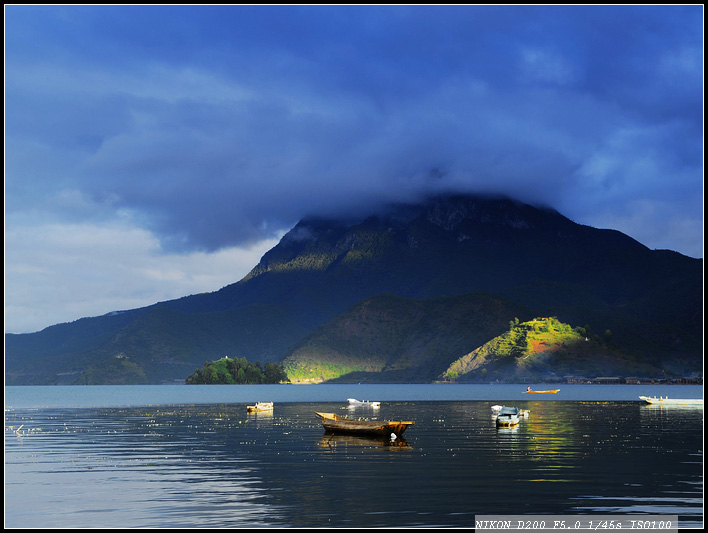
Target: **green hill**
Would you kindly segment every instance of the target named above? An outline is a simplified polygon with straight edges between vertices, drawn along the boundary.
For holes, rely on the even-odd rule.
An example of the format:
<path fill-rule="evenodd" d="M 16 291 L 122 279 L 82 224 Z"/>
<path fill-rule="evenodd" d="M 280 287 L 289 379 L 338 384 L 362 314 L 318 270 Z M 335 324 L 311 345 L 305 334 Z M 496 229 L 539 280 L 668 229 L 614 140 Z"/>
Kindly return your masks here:
<path fill-rule="evenodd" d="M 653 376 L 661 375 L 661 369 L 624 352 L 613 343 L 611 330 L 605 330 L 602 336 L 589 334 L 583 327 L 574 328 L 551 317 L 521 322 L 514 320 L 507 331 L 458 359 L 442 373 L 441 378 L 448 381 L 471 382 L 508 381 L 519 382 L 559 379 L 568 375 L 591 377 L 602 375 L 630 375 Z"/>

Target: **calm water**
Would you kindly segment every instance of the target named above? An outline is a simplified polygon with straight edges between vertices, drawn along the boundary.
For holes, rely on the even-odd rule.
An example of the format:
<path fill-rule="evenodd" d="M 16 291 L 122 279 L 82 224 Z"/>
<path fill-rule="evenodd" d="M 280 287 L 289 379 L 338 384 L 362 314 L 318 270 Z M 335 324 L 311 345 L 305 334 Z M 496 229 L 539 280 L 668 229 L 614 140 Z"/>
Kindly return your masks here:
<path fill-rule="evenodd" d="M 5 527 L 472 527 L 476 514 L 654 514 L 679 515 L 681 528 L 703 526 L 703 410 L 694 408 L 656 408 L 638 401 L 638 394 L 702 398 L 702 386 L 561 386 L 561 394 L 528 399 L 523 386 L 445 385 L 285 386 L 8 387 L 5 391 Z M 313 411 L 331 411 L 356 417 L 412 420 L 416 422 L 394 446 L 381 441 L 326 436 Z M 531 410 L 531 416 L 514 429 L 496 429 L 490 406 L 503 403 Z M 275 401 L 272 415 L 247 415 L 245 405 L 257 401 Z M 380 409 L 345 407 L 347 397 L 383 401 Z"/>

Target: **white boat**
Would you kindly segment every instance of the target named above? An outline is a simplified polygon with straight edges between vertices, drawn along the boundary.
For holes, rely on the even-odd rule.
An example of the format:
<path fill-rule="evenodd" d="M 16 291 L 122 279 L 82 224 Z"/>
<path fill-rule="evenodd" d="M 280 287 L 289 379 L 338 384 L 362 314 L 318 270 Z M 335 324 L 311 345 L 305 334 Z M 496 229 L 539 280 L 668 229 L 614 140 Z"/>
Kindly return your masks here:
<path fill-rule="evenodd" d="M 247 406 L 247 412 L 252 412 L 273 411 L 273 402 L 258 402 L 254 405 Z"/>
<path fill-rule="evenodd" d="M 530 410 L 523 409 L 519 409 L 518 413 L 520 417 L 528 418 L 530 414 Z M 500 405 L 495 405 L 491 407 L 491 408 L 493 412 L 497 413 L 504 407 Z"/>
<path fill-rule="evenodd" d="M 513 426 L 519 424 L 520 419 L 519 416 L 519 409 L 514 407 L 502 407 L 497 416 L 496 421 L 497 426 Z"/>
<path fill-rule="evenodd" d="M 367 401 L 369 400 L 362 401 L 352 398 L 348 398 L 348 402 L 350 406 L 369 406 L 375 408 L 381 407 L 380 406 L 380 402 L 378 401 Z"/>
<path fill-rule="evenodd" d="M 650 404 L 657 405 L 690 405 L 694 406 L 703 405 L 703 399 L 671 399 L 667 397 L 658 397 L 639 396 L 639 398 L 645 401 Z"/>

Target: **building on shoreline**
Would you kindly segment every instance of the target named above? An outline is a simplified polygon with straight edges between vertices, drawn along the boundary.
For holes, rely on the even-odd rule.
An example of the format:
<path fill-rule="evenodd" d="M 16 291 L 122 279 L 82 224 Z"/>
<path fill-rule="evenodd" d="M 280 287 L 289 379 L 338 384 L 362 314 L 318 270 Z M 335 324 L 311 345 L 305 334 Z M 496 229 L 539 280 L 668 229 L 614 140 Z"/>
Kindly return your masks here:
<path fill-rule="evenodd" d="M 618 376 L 589 378 L 581 376 L 565 376 L 565 380 L 567 384 L 654 384 L 680 384 L 703 385 L 702 377 L 688 377 L 666 378 L 632 377 L 620 377 Z"/>

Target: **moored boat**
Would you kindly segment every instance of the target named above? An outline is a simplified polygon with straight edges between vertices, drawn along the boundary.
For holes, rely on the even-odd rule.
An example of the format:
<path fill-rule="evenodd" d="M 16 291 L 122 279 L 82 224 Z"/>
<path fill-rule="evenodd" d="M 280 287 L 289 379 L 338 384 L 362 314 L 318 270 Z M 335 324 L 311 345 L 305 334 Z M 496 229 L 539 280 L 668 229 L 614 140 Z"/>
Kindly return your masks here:
<path fill-rule="evenodd" d="M 560 389 L 550 390 L 539 391 L 531 390 L 530 387 L 524 392 L 529 393 L 540 393 L 547 394 L 558 393 Z"/>
<path fill-rule="evenodd" d="M 273 411 L 273 402 L 258 402 L 254 405 L 247 406 L 247 412 L 252 412 Z"/>
<path fill-rule="evenodd" d="M 348 398 L 348 402 L 350 406 L 367 406 L 371 407 L 376 408 L 380 407 L 380 402 L 378 401 L 370 401 L 366 400 L 362 401 L 352 398 Z"/>
<path fill-rule="evenodd" d="M 639 398 L 650 404 L 657 405 L 682 405 L 703 406 L 703 399 L 671 399 L 667 397 L 658 397 L 639 396 Z"/>
<path fill-rule="evenodd" d="M 509 407 L 503 406 L 499 412 L 496 419 L 496 424 L 499 426 L 511 426 L 519 424 L 520 419 L 519 416 L 519 409 L 514 407 Z"/>
<path fill-rule="evenodd" d="M 331 413 L 323 413 L 318 412 L 314 413 L 321 419 L 325 431 L 333 433 L 360 435 L 368 435 L 387 438 L 399 438 L 401 435 L 409 426 L 415 423 L 412 421 L 366 421 L 354 420 Z"/>

